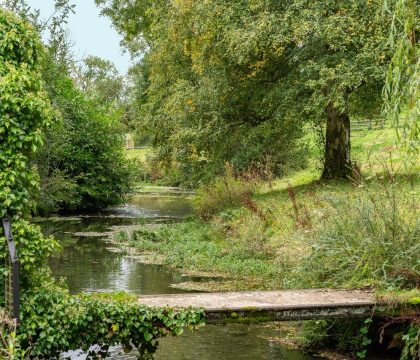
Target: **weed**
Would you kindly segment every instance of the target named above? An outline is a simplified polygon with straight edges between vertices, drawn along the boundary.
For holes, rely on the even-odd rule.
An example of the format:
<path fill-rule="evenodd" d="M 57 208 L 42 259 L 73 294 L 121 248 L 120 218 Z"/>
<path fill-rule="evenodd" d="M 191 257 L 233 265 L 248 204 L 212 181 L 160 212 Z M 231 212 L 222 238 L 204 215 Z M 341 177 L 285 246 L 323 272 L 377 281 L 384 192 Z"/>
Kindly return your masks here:
<path fill-rule="evenodd" d="M 211 184 L 202 186 L 198 189 L 195 204 L 195 209 L 200 218 L 208 220 L 223 210 L 234 207 L 238 207 L 245 204 L 253 211 L 261 215 L 262 214 L 252 200 L 252 195 L 255 193 L 257 186 L 259 180 L 252 176 L 246 176 L 242 173 L 240 177 L 234 174 L 233 167 L 227 163 L 225 167 L 225 176 L 216 178 Z"/>
<path fill-rule="evenodd" d="M 311 232 L 297 232 L 296 235 L 301 237 L 302 242 L 308 244 L 311 249 L 294 273 L 299 278 L 298 282 L 300 286 L 320 286 L 335 287 L 346 286 L 350 287 L 371 285 L 412 287 L 416 285 L 420 276 L 420 224 L 418 223 L 419 209 L 415 196 L 395 182 L 386 184 L 378 183 L 374 191 L 366 187 L 346 197 L 331 197 L 323 217 L 318 217 L 316 228 Z"/>

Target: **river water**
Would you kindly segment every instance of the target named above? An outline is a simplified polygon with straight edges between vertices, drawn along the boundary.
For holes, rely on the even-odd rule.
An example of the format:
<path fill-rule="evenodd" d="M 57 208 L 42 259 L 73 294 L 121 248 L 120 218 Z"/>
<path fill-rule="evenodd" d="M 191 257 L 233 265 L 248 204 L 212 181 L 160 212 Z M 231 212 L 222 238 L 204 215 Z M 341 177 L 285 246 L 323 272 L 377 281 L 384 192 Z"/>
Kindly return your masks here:
<path fill-rule="evenodd" d="M 41 225 L 45 234 L 54 236 L 62 245 L 62 251 L 49 261 L 54 275 L 57 279 L 65 278 L 71 293 L 86 292 L 100 292 L 122 290 L 134 294 L 162 294 L 186 292 L 171 286 L 179 282 L 193 281 L 160 266 L 140 263 L 137 259 L 116 251 L 106 239 L 106 233 L 114 226 L 121 226 L 174 221 L 181 221 L 191 210 L 190 200 L 186 197 L 173 194 L 173 196 L 138 195 L 133 197 L 129 204 L 98 213 L 68 218 L 64 217 L 43 221 Z M 253 359 L 270 360 L 304 360 L 315 359 L 312 356 L 290 349 L 275 340 L 282 335 L 281 323 L 274 324 L 246 325 L 241 324 L 219 325 L 208 325 L 194 332 L 187 331 L 179 337 L 161 339 L 155 359 L 159 360 L 249 360 Z M 119 348 L 113 348 L 111 359 L 136 359 L 136 354 L 122 354 Z M 73 352 L 69 354 L 73 360 L 84 360 L 86 355 Z"/>

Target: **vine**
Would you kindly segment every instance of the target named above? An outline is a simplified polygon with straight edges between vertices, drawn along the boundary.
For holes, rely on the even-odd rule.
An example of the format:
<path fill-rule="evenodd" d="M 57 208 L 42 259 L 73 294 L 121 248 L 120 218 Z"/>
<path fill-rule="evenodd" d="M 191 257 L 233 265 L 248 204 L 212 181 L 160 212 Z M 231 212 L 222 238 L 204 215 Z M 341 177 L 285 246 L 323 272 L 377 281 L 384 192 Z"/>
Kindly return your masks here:
<path fill-rule="evenodd" d="M 44 91 L 40 75 L 40 61 L 43 55 L 43 47 L 35 30 L 26 22 L 0 7 L 0 196 L 0 218 L 9 215 L 12 219 L 13 231 L 21 263 L 21 303 L 20 326 L 16 329 L 13 324 L 5 318 L 0 318 L 0 353 L 2 359 L 45 358 L 51 359 L 58 358 L 63 351 L 78 349 L 89 352 L 89 358 L 106 357 L 111 346 L 121 344 L 127 352 L 138 348 L 139 358 L 150 358 L 156 349 L 157 339 L 166 335 L 179 335 L 184 327 L 194 327 L 203 324 L 203 312 L 198 309 L 147 308 L 138 306 L 134 298 L 124 295 L 88 295 L 72 296 L 61 285 L 54 283 L 46 262 L 49 255 L 58 249 L 58 244 L 54 239 L 44 237 L 39 228 L 28 221 L 31 208 L 30 189 L 38 186 L 37 170 L 31 164 L 34 154 L 42 144 L 42 134 L 56 116 Z M 0 264 L 4 262 L 7 252 L 5 246 L 6 238 L 0 234 Z M 0 274 L 4 275 L 7 271 L 4 265 L 0 265 Z M 0 292 L 4 292 L 4 284 L 0 283 Z"/>

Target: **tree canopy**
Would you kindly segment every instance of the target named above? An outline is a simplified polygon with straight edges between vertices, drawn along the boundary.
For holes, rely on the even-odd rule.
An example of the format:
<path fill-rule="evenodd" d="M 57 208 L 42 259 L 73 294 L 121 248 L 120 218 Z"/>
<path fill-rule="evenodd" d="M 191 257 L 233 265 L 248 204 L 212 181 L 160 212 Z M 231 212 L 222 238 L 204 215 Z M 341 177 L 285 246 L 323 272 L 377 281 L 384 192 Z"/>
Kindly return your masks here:
<path fill-rule="evenodd" d="M 180 164 L 181 173 L 203 179 L 205 168 L 212 173 L 220 171 L 225 161 L 231 162 L 237 170 L 243 170 L 270 157 L 276 172 L 281 173 L 282 166 L 302 163 L 300 139 L 307 124 L 326 123 L 324 178 L 347 177 L 351 173 L 350 140 L 350 116 L 378 112 L 385 68 L 389 57 L 386 44 L 388 21 L 381 14 L 381 1 L 312 1 L 300 0 L 281 2 L 264 0 L 231 2 L 219 1 L 194 2 L 181 0 L 174 2 L 162 1 L 150 3 L 146 1 L 96 0 L 124 36 L 124 42 L 133 55 L 138 55 L 140 50 L 146 52 L 139 66 L 147 76 L 147 96 L 143 97 L 141 107 L 142 123 L 153 136 L 154 144 L 159 147 L 161 158 Z"/>

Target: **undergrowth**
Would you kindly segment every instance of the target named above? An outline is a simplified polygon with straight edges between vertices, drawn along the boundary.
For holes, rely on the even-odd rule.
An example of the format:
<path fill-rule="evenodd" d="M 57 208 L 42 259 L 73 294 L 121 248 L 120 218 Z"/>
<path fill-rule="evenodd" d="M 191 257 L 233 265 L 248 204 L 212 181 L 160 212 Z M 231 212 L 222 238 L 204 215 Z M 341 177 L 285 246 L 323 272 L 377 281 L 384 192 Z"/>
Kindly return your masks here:
<path fill-rule="evenodd" d="M 387 179 L 380 179 L 374 182 L 360 182 L 354 185 L 351 192 L 335 193 L 313 193 L 305 198 L 311 202 L 303 203 L 300 197 L 292 195 L 296 190 L 288 188 L 289 198 L 275 206 L 258 204 L 258 212 L 244 207 L 224 210 L 207 223 L 193 218 L 183 223 L 163 226 L 151 229 L 146 227 L 128 234 L 123 231 L 114 235 L 116 239 L 142 252 L 150 252 L 162 255 L 166 264 L 176 268 L 187 270 L 225 273 L 231 277 L 252 276 L 255 281 L 247 284 L 252 287 L 295 288 L 323 287 L 336 288 L 353 288 L 371 286 L 384 289 L 413 288 L 418 287 L 420 282 L 420 233 L 418 195 L 408 183 Z"/>
<path fill-rule="evenodd" d="M 197 215 L 206 221 L 193 217 L 182 223 L 161 226 L 153 229 L 145 227 L 129 234 L 122 232 L 114 234 L 115 239 L 141 252 L 159 254 L 165 264 L 184 271 L 219 274 L 238 280 L 228 282 L 233 290 L 285 288 L 373 288 L 387 294 L 393 293 L 409 294 L 410 302 L 419 297 L 420 275 L 420 211 L 417 177 L 394 173 L 386 169 L 382 173 L 366 178 L 359 177 L 351 182 L 308 182 L 295 187 L 291 182 L 279 190 L 263 191 L 256 186 L 250 207 L 244 201 L 244 180 L 229 174 L 231 180 L 217 179 L 213 187 L 206 188 L 206 196 L 200 195 Z M 352 353 L 359 358 L 365 358 L 373 342 L 378 343 L 378 327 L 363 322 L 335 320 L 323 322 L 310 322 L 297 339 L 306 348 L 331 346 L 343 352 Z M 390 327 L 391 335 L 383 342 L 397 349 L 404 360 L 418 359 L 419 325 L 409 316 L 396 327 Z M 223 194 L 232 190 L 230 201 L 224 202 Z M 239 186 L 226 186 L 226 180 Z"/>
<path fill-rule="evenodd" d="M 1 359 L 59 359 L 61 353 L 71 350 L 80 350 L 87 353 L 87 359 L 106 358 L 111 346 L 121 345 L 126 353 L 137 349 L 139 359 L 152 359 L 158 344 L 157 339 L 169 335 L 180 335 L 185 327 L 192 328 L 203 325 L 203 312 L 199 309 L 152 308 L 138 305 L 136 298 L 123 293 L 109 294 L 84 294 L 76 296 L 70 296 L 66 290 L 50 284 L 46 284 L 41 288 L 36 288 L 26 293 L 22 299 L 21 316 L 22 321 L 17 329 L 12 322 L 4 319 L 0 324 L 0 333 L 2 342 L 0 346 Z"/>
<path fill-rule="evenodd" d="M 313 216 L 310 230 L 302 229 L 294 234 L 308 250 L 301 260 L 301 265 L 292 271 L 296 286 L 307 287 L 360 287 L 364 286 L 412 288 L 420 285 L 420 231 L 418 198 L 415 192 L 409 190 L 396 181 L 378 182 L 372 187 L 361 183 L 358 190 L 343 197 L 330 196 L 322 209 Z"/>

